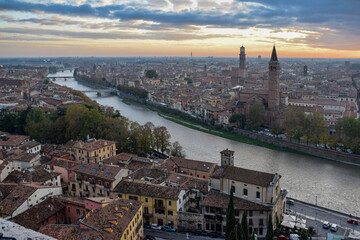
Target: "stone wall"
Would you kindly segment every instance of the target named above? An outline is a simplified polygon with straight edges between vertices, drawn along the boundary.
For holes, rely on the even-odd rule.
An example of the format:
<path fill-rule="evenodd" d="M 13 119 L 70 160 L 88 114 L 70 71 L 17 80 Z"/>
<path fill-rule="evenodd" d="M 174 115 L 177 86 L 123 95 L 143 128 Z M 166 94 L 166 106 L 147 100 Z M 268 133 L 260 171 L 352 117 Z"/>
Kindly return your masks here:
<path fill-rule="evenodd" d="M 318 148 L 304 144 L 300 144 L 295 142 L 291 142 L 255 133 L 247 131 L 240 129 L 235 129 L 234 132 L 241 135 L 254 139 L 264 142 L 272 144 L 280 147 L 297 151 L 319 157 L 331 160 L 339 161 L 351 164 L 360 165 L 360 155 L 350 154 L 346 153 L 328 149 Z"/>
<path fill-rule="evenodd" d="M 199 213 L 180 212 L 178 212 L 178 224 L 179 230 L 183 230 L 184 231 L 189 230 L 202 229 L 203 219 L 203 215 Z"/>

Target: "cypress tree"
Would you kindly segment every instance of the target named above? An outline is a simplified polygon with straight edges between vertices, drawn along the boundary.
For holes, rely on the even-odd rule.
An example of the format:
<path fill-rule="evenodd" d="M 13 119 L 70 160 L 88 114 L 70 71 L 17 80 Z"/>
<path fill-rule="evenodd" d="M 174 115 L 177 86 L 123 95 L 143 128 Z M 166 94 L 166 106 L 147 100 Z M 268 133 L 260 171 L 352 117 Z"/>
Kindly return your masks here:
<path fill-rule="evenodd" d="M 245 210 L 244 213 L 242 217 L 241 223 L 242 231 L 243 229 L 243 234 L 245 238 L 243 239 L 248 240 L 249 236 L 248 227 L 247 212 Z"/>
<path fill-rule="evenodd" d="M 306 229 L 302 229 L 300 232 L 300 240 L 308 240 L 308 233 Z"/>
<path fill-rule="evenodd" d="M 226 219 L 226 232 L 225 239 L 227 239 L 228 240 L 232 231 L 235 229 L 235 224 L 236 224 L 234 207 L 233 192 L 233 187 L 231 187 L 230 199 L 229 202 L 227 210 Z"/>
<path fill-rule="evenodd" d="M 229 237 L 228 240 L 239 240 L 237 232 L 238 232 L 237 225 L 235 225 L 235 227 L 231 232 Z"/>
<path fill-rule="evenodd" d="M 241 225 L 239 221 L 236 226 L 237 230 L 237 232 L 238 240 L 245 240 L 245 238 L 243 230 Z"/>
<path fill-rule="evenodd" d="M 267 231 L 265 239 L 268 240 L 273 240 L 274 236 L 273 224 L 272 220 L 272 216 L 270 213 L 268 221 Z"/>
<path fill-rule="evenodd" d="M 252 233 L 251 240 L 255 240 L 255 236 L 254 233 Z"/>

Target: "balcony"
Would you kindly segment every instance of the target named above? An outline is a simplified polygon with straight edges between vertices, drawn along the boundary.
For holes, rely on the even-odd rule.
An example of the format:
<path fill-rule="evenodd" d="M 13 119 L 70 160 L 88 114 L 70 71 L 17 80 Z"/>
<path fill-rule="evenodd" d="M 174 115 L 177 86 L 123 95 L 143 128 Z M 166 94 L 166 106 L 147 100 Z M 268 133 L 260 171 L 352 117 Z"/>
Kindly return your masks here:
<path fill-rule="evenodd" d="M 106 191 L 110 191 L 110 186 L 104 186 L 104 190 Z"/>
<path fill-rule="evenodd" d="M 143 217 L 153 217 L 153 214 L 151 213 L 143 213 Z"/>
<path fill-rule="evenodd" d="M 155 203 L 154 206 L 154 208 L 161 209 L 165 209 L 165 206 L 162 204 Z"/>
<path fill-rule="evenodd" d="M 95 182 L 94 181 L 90 181 L 90 186 L 95 187 Z"/>
<path fill-rule="evenodd" d="M 89 190 L 88 189 L 84 189 L 84 193 L 87 194 L 89 194 Z"/>
<path fill-rule="evenodd" d="M 77 183 L 82 183 L 82 179 L 81 178 L 77 178 L 75 179 Z"/>

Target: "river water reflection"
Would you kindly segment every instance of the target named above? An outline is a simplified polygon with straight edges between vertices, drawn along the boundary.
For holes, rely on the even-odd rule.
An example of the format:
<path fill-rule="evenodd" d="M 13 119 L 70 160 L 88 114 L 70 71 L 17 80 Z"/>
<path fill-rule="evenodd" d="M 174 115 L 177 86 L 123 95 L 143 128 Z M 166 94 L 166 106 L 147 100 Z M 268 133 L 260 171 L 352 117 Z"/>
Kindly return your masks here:
<path fill-rule="evenodd" d="M 308 202 L 315 204 L 316 196 L 318 205 L 355 215 L 360 216 L 360 167 L 323 159 L 319 158 L 272 150 L 260 147 L 237 142 L 194 130 L 177 124 L 161 117 L 155 112 L 149 110 L 143 106 L 139 105 L 128 105 L 122 102 L 118 96 L 97 97 L 95 93 L 85 93 L 91 98 L 100 104 L 114 107 L 114 109 L 119 110 L 122 115 L 132 120 L 143 124 L 149 121 L 157 125 L 161 125 L 166 126 L 172 137 L 171 141 L 179 141 L 185 151 L 187 158 L 219 163 L 220 165 L 220 151 L 227 148 L 235 151 L 235 165 L 241 167 L 262 171 L 274 173 L 276 172 L 282 175 L 281 186 L 289 191 L 289 196 Z M 81 91 L 90 90 L 92 89 L 79 83 L 73 79 L 56 79 L 56 83 L 62 85 Z M 61 72 L 49 76 L 60 76 L 69 75 L 69 72 Z"/>

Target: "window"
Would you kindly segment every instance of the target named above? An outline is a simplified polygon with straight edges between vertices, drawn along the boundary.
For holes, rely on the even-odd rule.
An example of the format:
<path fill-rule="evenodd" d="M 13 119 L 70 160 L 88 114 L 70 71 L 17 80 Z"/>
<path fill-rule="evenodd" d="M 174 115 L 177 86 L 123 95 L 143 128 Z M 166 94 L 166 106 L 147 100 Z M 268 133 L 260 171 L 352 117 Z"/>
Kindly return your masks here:
<path fill-rule="evenodd" d="M 263 214 L 264 212 L 265 211 L 260 211 L 260 214 Z"/>
<path fill-rule="evenodd" d="M 170 206 L 172 206 L 172 202 L 170 200 L 168 204 Z"/>
<path fill-rule="evenodd" d="M 260 226 L 264 226 L 264 224 L 263 219 L 259 219 L 259 224 Z"/>
<path fill-rule="evenodd" d="M 256 198 L 259 199 L 260 199 L 260 192 L 258 190 L 256 193 Z"/>
<path fill-rule="evenodd" d="M 137 196 L 129 196 L 129 199 L 132 200 L 136 200 L 137 202 L 138 198 Z"/>
<path fill-rule="evenodd" d="M 144 207 L 144 214 L 148 214 L 149 212 L 148 207 Z"/>
<path fill-rule="evenodd" d="M 251 219 L 249 219 L 249 226 L 252 226 L 253 224 L 253 220 Z"/>
<path fill-rule="evenodd" d="M 173 216 L 173 211 L 169 210 L 168 209 L 168 214 L 169 216 Z"/>
<path fill-rule="evenodd" d="M 248 196 L 248 191 L 245 187 L 243 190 L 243 194 L 244 196 Z"/>
<path fill-rule="evenodd" d="M 118 198 L 122 198 L 122 194 L 118 194 Z"/>
<path fill-rule="evenodd" d="M 69 206 L 68 208 L 68 212 L 70 213 L 71 212 L 71 208 Z"/>
<path fill-rule="evenodd" d="M 259 235 L 263 235 L 263 228 L 259 228 Z"/>
<path fill-rule="evenodd" d="M 76 209 L 77 216 L 78 215 L 80 215 L 80 209 Z"/>
<path fill-rule="evenodd" d="M 102 185 L 102 181 L 100 179 L 98 182 L 99 185 Z"/>
<path fill-rule="evenodd" d="M 251 209 L 249 212 L 249 216 L 253 216 L 253 211 Z"/>
<path fill-rule="evenodd" d="M 147 203 L 148 202 L 148 198 L 145 198 L 145 202 Z"/>

